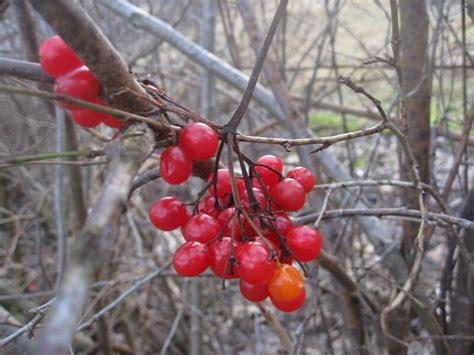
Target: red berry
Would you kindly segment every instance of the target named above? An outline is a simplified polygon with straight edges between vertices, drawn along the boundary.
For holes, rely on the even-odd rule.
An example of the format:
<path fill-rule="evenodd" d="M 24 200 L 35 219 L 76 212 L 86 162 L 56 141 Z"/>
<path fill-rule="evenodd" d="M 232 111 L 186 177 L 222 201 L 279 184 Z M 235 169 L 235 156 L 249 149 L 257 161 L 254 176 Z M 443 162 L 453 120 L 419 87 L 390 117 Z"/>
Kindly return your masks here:
<path fill-rule="evenodd" d="M 203 123 L 196 122 L 188 125 L 182 130 L 179 136 L 179 145 L 190 159 L 198 161 L 204 161 L 213 157 L 216 153 L 218 146 L 218 136 L 215 130 Z"/>
<path fill-rule="evenodd" d="M 252 180 L 252 186 L 259 189 L 263 190 L 265 188 L 267 191 L 269 188 L 262 180 L 262 183 L 255 177 L 253 177 Z M 261 184 L 263 183 L 263 185 Z"/>
<path fill-rule="evenodd" d="M 105 113 L 100 112 L 91 110 L 86 110 L 92 112 L 94 112 L 95 117 L 100 117 L 102 123 L 103 123 L 107 126 L 113 128 L 121 128 L 125 122 L 124 120 L 120 120 L 116 118 Z M 102 102 L 98 97 L 91 101 L 95 104 L 100 105 L 106 107 L 105 103 Z M 80 110 L 75 110 L 71 112 L 71 114 L 74 119 L 74 115 L 79 112 L 83 111 L 82 109 Z M 81 123 L 75 122 L 79 124 Z"/>
<path fill-rule="evenodd" d="M 252 190 L 255 198 L 258 204 L 261 209 L 265 209 L 267 206 L 267 201 L 265 196 L 261 189 L 253 187 Z M 246 190 L 244 190 L 240 195 L 242 206 L 246 208 L 250 208 L 250 199 Z M 257 206 L 254 207 L 257 208 Z"/>
<path fill-rule="evenodd" d="M 175 197 L 165 197 L 153 203 L 150 209 L 149 214 L 149 218 L 153 225 L 159 229 L 166 231 L 170 231 L 180 227 L 185 224 L 188 219 L 188 216 L 186 208 L 182 202 Z"/>
<path fill-rule="evenodd" d="M 104 116 L 106 116 L 104 113 L 87 109 L 81 109 L 77 110 L 71 111 L 71 117 L 75 123 L 82 127 L 89 128 L 93 128 L 99 125 L 102 121 Z"/>
<path fill-rule="evenodd" d="M 275 262 L 270 259 L 270 254 L 266 246 L 258 242 L 248 242 L 241 245 L 236 255 L 240 266 L 240 276 L 242 280 L 252 284 L 259 284 L 268 282 L 274 272 L 275 266 Z"/>
<path fill-rule="evenodd" d="M 304 225 L 295 227 L 290 230 L 287 235 L 287 245 L 290 250 L 295 258 L 301 262 L 309 262 L 315 260 L 319 256 L 321 249 L 322 245 L 322 241 L 320 233 L 316 230 L 308 226 Z"/>
<path fill-rule="evenodd" d="M 98 82 L 90 70 L 86 67 L 82 66 L 60 77 L 56 78 L 54 85 L 54 92 L 57 94 L 67 95 L 81 100 L 94 102 L 99 93 L 100 87 Z M 77 110 L 81 109 L 80 107 L 60 101 L 61 106 L 69 110 Z"/>
<path fill-rule="evenodd" d="M 271 197 L 276 203 L 281 208 L 286 211 L 296 211 L 300 209 L 304 206 L 306 193 L 304 189 L 300 183 L 295 180 L 291 178 L 286 178 L 271 187 L 269 192 Z"/>
<path fill-rule="evenodd" d="M 228 170 L 229 169 L 218 169 L 216 179 L 217 179 L 216 184 L 216 188 L 217 196 L 219 197 L 223 197 L 227 195 L 231 192 L 230 174 Z M 214 191 L 214 187 L 211 183 L 211 185 L 208 190 L 211 195 L 214 195 L 215 189 Z M 211 175 L 208 180 L 208 181 L 212 182 L 213 176 L 214 175 Z"/>
<path fill-rule="evenodd" d="M 218 235 L 221 229 L 221 227 L 216 219 L 204 213 L 200 213 L 191 217 L 182 228 L 181 231 L 185 240 L 188 241 L 197 241 L 203 243 L 207 243 L 215 239 Z"/>
<path fill-rule="evenodd" d="M 59 77 L 83 65 L 81 61 L 59 36 L 52 36 L 45 40 L 39 47 L 39 59 L 42 69 L 48 74 L 53 77 Z"/>
<path fill-rule="evenodd" d="M 197 276 L 206 270 L 212 264 L 212 253 L 208 247 L 198 242 L 188 242 L 181 245 L 176 251 L 173 258 L 173 266 L 176 272 L 182 276 L 189 277 Z"/>
<path fill-rule="evenodd" d="M 278 213 L 274 215 L 275 219 L 273 223 L 282 236 L 286 236 L 286 235 L 293 226 L 293 223 L 285 213 Z M 263 230 L 262 230 L 264 237 L 272 241 L 279 243 L 279 238 L 275 231 L 268 226 Z"/>
<path fill-rule="evenodd" d="M 186 181 L 191 174 L 192 170 L 192 161 L 187 158 L 182 149 L 176 146 L 171 146 L 164 150 L 161 155 L 160 162 L 160 173 L 163 179 L 168 183 L 172 185 L 177 185 L 182 183 Z"/>
<path fill-rule="evenodd" d="M 102 120 L 102 123 L 111 128 L 120 129 L 124 124 L 126 122 L 110 115 L 105 115 Z"/>
<path fill-rule="evenodd" d="M 251 284 L 240 279 L 239 284 L 240 291 L 244 298 L 252 302 L 260 302 L 265 300 L 269 295 L 268 286 L 266 283 L 260 284 Z"/>
<path fill-rule="evenodd" d="M 239 193 L 239 197 L 245 190 L 246 192 L 246 187 L 245 182 L 243 178 L 236 178 L 236 184 L 237 192 Z"/>
<path fill-rule="evenodd" d="M 234 236 L 236 240 L 241 240 L 244 233 L 242 233 L 242 225 L 244 228 L 246 238 L 247 237 L 251 237 L 255 234 L 250 224 L 246 221 L 244 216 L 242 215 L 239 216 L 240 222 L 232 217 L 235 211 L 235 207 L 230 207 L 223 210 L 219 215 L 217 219 L 220 225 L 224 227 L 223 234 L 226 236 L 232 236 L 232 230 L 234 227 Z"/>
<path fill-rule="evenodd" d="M 214 196 L 208 196 L 204 198 L 199 202 L 199 204 L 198 209 L 200 213 L 205 213 L 217 219 L 222 209 L 224 209 L 227 205 L 229 201 L 227 199 L 223 198 L 218 198 L 218 208 L 216 208 L 215 203 L 216 200 Z"/>
<path fill-rule="evenodd" d="M 276 173 L 268 168 L 271 168 L 281 174 L 283 168 L 283 164 L 281 160 L 277 157 L 273 155 L 266 155 L 257 159 L 255 163 L 265 165 L 263 166 L 256 166 L 255 168 L 256 172 L 260 175 L 261 179 L 265 185 L 270 186 L 274 185 L 278 182 L 280 178 L 279 174 Z"/>
<path fill-rule="evenodd" d="M 231 254 L 230 248 L 231 244 L 231 238 L 225 237 L 221 240 L 217 240 L 210 244 L 210 249 L 212 253 L 213 257 L 213 262 L 211 265 L 211 269 L 216 276 L 220 278 L 230 279 L 239 277 L 239 273 L 240 265 L 236 265 L 232 264 L 229 258 Z M 234 252 L 234 256 L 236 252 L 238 247 L 238 243 L 234 241 L 233 246 Z"/>
<path fill-rule="evenodd" d="M 305 299 L 305 290 L 303 287 L 303 290 L 298 297 L 293 300 L 289 301 L 279 301 L 274 298 L 270 295 L 270 299 L 273 305 L 279 310 L 287 313 L 295 311 L 303 306 Z"/>
<path fill-rule="evenodd" d="M 241 231 L 240 225 L 239 221 L 233 216 L 235 212 L 235 207 L 230 207 L 223 210 L 219 215 L 217 219 L 220 225 L 223 226 L 225 225 L 223 232 L 226 236 L 232 236 L 232 229 L 234 229 L 234 235 L 236 239 L 240 239 Z M 240 218 L 243 224 L 242 216 Z"/>
<path fill-rule="evenodd" d="M 311 192 L 315 184 L 315 178 L 309 169 L 308 169 L 304 167 L 297 167 L 292 169 L 287 173 L 287 177 L 292 178 L 299 182 L 303 187 L 304 188 L 306 193 Z"/>
<path fill-rule="evenodd" d="M 293 223 L 286 213 L 278 213 L 276 214 L 275 215 L 275 224 L 280 233 L 284 236 L 286 236 L 289 231 L 293 226 Z"/>

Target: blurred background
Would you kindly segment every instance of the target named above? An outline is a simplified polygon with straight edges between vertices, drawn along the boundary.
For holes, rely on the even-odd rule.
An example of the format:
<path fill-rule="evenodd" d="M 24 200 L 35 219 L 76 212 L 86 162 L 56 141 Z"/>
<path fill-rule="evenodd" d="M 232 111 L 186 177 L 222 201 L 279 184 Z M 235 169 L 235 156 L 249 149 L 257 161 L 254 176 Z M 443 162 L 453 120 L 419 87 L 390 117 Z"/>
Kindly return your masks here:
<path fill-rule="evenodd" d="M 245 134 L 291 138 L 332 135 L 371 127 L 381 120 L 373 103 L 340 83 L 337 76 L 349 77 L 377 99 L 386 112 L 406 132 L 420 169 L 420 178 L 441 196 L 449 215 L 472 219 L 472 202 L 465 202 L 473 185 L 473 135 L 469 136 L 473 115 L 470 79 L 474 64 L 470 3 L 458 0 L 291 0 L 277 32 L 258 82 L 276 97 L 268 106 L 253 100 L 238 130 Z M 398 290 L 413 262 L 419 218 L 380 214 L 380 218 L 324 217 L 320 225 L 326 251 L 337 257 L 338 263 L 359 287 L 353 293 L 317 262 L 308 265 L 306 306 L 290 315 L 277 312 L 268 301 L 259 306 L 242 299 L 235 279 L 223 284 L 208 272 L 194 279 L 182 279 L 170 267 L 126 297 L 124 301 L 77 333 L 72 349 L 75 354 L 274 354 L 287 352 L 279 332 L 286 332 L 292 342 L 292 353 L 306 354 L 382 353 L 383 335 L 379 326 L 380 312 Z M 56 291 L 58 270 L 58 239 L 70 245 L 78 233 L 100 190 L 108 168 L 105 156 L 90 158 L 85 154 L 58 159 L 55 152 L 103 150 L 104 138 L 116 134 L 112 128 L 101 126 L 94 132 L 73 125 L 68 115 L 51 103 L 36 97 L 2 93 L 0 102 L 0 339 L 33 317 L 28 311 L 50 300 Z M 472 263 L 467 257 L 474 254 L 472 231 L 460 231 L 464 238 L 463 254 L 446 226 L 429 225 L 422 267 L 408 300 L 390 319 L 391 335 L 387 347 L 390 354 L 472 354 L 474 341 L 474 305 Z M 140 21 L 127 20 L 111 10 L 116 1 L 79 1 L 138 76 L 151 79 L 177 102 L 220 124 L 229 121 L 244 92 L 203 67 L 164 38 L 141 28 Z M 182 240 L 181 233 L 157 231 L 148 221 L 148 209 L 154 200 L 171 194 L 191 203 L 205 183 L 194 176 L 189 183 L 175 188 L 157 179 L 134 191 L 120 222 L 120 229 L 95 281 L 81 324 L 125 292 L 130 286 L 168 262 Z M 170 25 L 173 31 L 213 53 L 218 59 L 249 75 L 278 3 L 272 0 L 143 0 L 128 2 Z M 335 144 L 320 153 L 307 154 L 316 147 L 308 146 L 288 152 L 279 145 L 241 143 L 241 149 L 252 158 L 268 153 L 282 157 L 287 167 L 306 165 L 316 174 L 319 185 L 338 181 L 411 180 L 404 153 L 393 133 L 385 132 Z M 315 189 L 296 222 L 320 210 L 328 190 L 327 210 L 402 208 L 418 209 L 416 191 L 387 183 L 336 189 Z M 54 33 L 41 17 L 24 1 L 0 1 L 0 57 L 37 62 L 35 45 Z M 0 85 L 52 90 L 50 85 L 2 75 Z M 159 149 L 142 165 L 141 174 L 158 165 Z M 15 340 L 13 353 L 21 353 L 28 344 L 27 336 Z M 394 41 L 393 11 L 398 15 L 400 44 Z M 394 250 L 404 263 L 383 262 Z M 442 211 L 433 199 L 426 198 L 427 210 Z M 365 304 L 361 293 L 367 294 L 372 304 Z M 27 158 L 11 165 L 10 158 Z M 304 223 L 314 223 L 316 218 L 307 217 Z M 285 113 L 278 118 L 276 106 Z"/>

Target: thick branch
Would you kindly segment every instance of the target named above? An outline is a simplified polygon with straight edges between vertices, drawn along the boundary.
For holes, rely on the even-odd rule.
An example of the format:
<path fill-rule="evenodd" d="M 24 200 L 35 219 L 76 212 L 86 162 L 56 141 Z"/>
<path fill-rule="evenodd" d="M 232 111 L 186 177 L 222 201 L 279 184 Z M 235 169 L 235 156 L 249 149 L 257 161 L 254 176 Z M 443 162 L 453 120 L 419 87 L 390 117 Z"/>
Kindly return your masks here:
<path fill-rule="evenodd" d="M 112 143 L 111 151 L 112 161 L 107 177 L 97 201 L 87 220 L 80 237 L 76 239 L 73 249 L 72 257 L 56 302 L 48 322 L 41 336 L 38 353 L 55 355 L 64 354 L 68 352 L 70 342 L 74 334 L 76 325 L 88 297 L 88 289 L 95 273 L 102 263 L 118 228 L 119 218 L 127 202 L 131 184 L 149 148 L 151 142 L 143 134 L 143 129 L 139 135 L 139 127 L 135 128 L 137 135 L 130 135 L 119 142 Z"/>
<path fill-rule="evenodd" d="M 0 75 L 9 75 L 24 79 L 36 81 L 41 82 L 52 83 L 54 79 L 43 72 L 39 64 L 30 62 L 10 59 L 0 58 Z"/>

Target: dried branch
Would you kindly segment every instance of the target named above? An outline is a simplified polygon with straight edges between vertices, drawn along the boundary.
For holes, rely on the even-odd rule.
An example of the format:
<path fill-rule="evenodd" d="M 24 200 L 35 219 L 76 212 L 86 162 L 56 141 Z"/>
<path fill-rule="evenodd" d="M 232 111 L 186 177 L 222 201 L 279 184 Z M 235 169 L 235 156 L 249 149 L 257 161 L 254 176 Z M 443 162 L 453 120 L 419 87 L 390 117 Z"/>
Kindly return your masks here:
<path fill-rule="evenodd" d="M 393 216 L 404 217 L 412 219 L 421 220 L 425 217 L 426 222 L 434 224 L 438 226 L 447 228 L 451 225 L 470 230 L 474 229 L 474 222 L 461 218 L 441 213 L 427 212 L 422 212 L 418 210 L 402 208 L 384 208 L 362 209 L 353 208 L 355 209 L 343 209 L 327 210 L 323 215 L 323 219 L 329 219 L 343 217 L 370 216 L 376 216 L 380 217 L 385 216 Z M 320 213 L 318 212 L 295 218 L 295 222 L 301 224 L 312 223 L 319 217 Z"/>
<path fill-rule="evenodd" d="M 20 328 L 8 336 L 4 338 L 0 339 L 0 348 L 1 348 L 7 345 L 14 340 L 25 333 L 32 333 L 36 327 L 43 318 L 44 317 L 43 313 L 39 312 L 30 321 Z"/>
<path fill-rule="evenodd" d="M 0 58 L 0 75 L 8 75 L 13 76 L 19 78 L 41 82 L 48 83 L 53 83 L 53 78 L 52 78 L 43 72 L 39 64 L 30 62 L 10 59 L 4 58 Z"/>

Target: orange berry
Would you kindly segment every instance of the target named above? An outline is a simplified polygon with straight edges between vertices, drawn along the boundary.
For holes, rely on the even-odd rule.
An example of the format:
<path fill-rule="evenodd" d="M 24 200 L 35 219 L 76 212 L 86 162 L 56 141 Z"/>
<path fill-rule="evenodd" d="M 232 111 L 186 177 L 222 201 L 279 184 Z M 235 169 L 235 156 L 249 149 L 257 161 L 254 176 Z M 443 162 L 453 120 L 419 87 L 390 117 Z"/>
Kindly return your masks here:
<path fill-rule="evenodd" d="M 297 269 L 290 265 L 285 264 L 281 264 L 276 269 L 269 282 L 268 287 L 270 295 L 275 299 L 279 301 L 285 302 L 290 301 L 296 299 L 300 295 L 304 288 L 304 282 L 303 278 L 300 273 Z"/>

